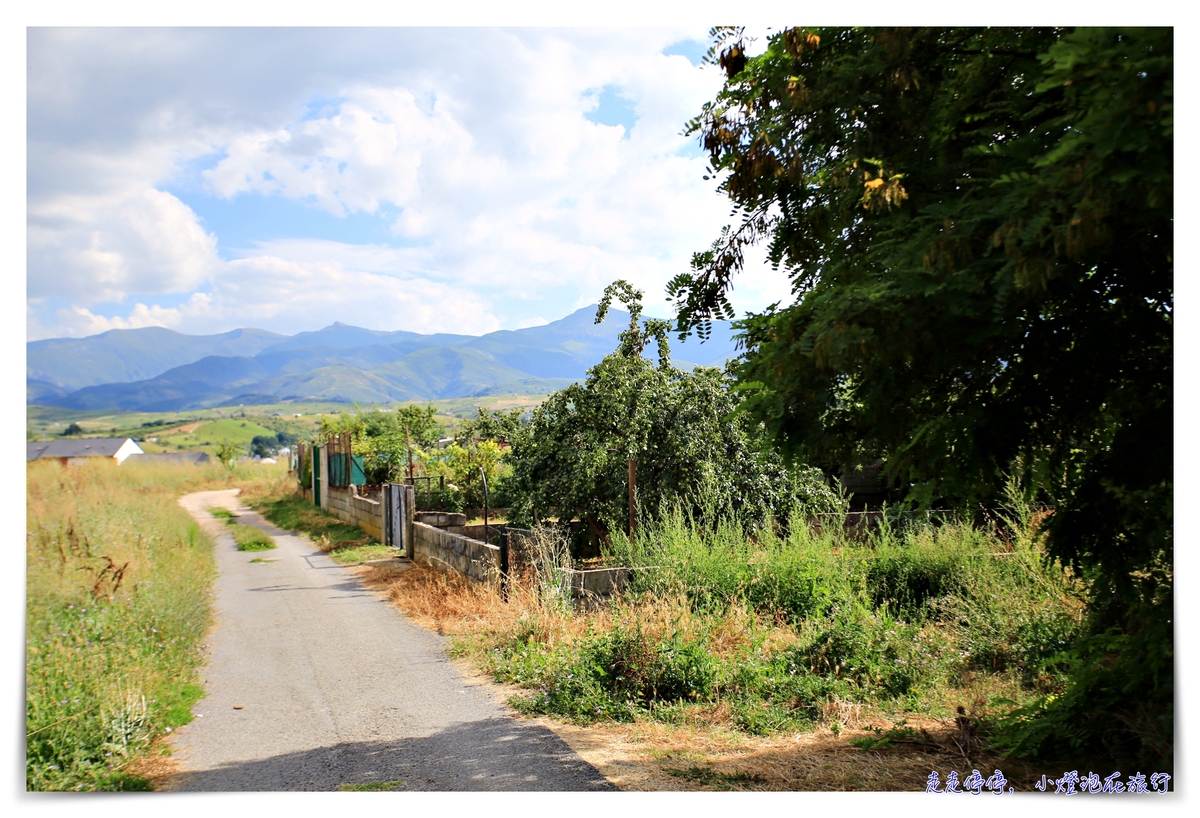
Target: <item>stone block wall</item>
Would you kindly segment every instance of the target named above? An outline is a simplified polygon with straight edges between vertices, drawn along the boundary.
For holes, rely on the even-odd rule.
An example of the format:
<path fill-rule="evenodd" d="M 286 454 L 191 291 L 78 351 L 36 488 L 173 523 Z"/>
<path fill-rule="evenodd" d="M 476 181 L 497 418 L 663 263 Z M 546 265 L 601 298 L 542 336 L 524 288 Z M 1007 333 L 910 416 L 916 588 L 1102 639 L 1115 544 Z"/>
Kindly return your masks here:
<path fill-rule="evenodd" d="M 492 545 L 419 522 L 413 522 L 413 557 L 415 561 L 426 563 L 441 570 L 453 570 L 466 575 L 474 580 L 492 583 L 498 582 L 500 574 L 500 549 Z"/>
<path fill-rule="evenodd" d="M 383 537 L 383 504 L 377 500 L 358 495 L 355 486 L 345 488 L 329 487 L 327 491 L 327 510 L 345 522 L 361 527 L 365 533 L 381 541 Z"/>
<path fill-rule="evenodd" d="M 565 572 L 570 579 L 572 589 L 577 596 L 590 595 L 597 597 L 609 597 L 624 590 L 633 578 L 633 569 L 617 566 L 616 568 L 606 568 L 581 570 L 569 569 Z"/>

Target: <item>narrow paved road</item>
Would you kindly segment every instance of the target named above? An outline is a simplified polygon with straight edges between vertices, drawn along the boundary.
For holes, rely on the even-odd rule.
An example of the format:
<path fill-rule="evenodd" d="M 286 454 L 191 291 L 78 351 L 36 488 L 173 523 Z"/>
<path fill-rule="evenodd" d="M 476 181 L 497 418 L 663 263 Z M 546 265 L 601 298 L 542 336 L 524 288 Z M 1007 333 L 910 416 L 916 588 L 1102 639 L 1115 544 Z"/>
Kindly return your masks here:
<path fill-rule="evenodd" d="M 216 624 L 210 638 L 210 659 L 204 674 L 207 695 L 195 707 L 196 720 L 175 732 L 173 743 L 181 770 L 166 787 L 177 791 L 247 791 L 334 790 L 343 785 L 403 780 L 403 790 L 612 790 L 612 785 L 551 732 L 516 719 L 481 687 L 468 685 L 445 656 L 443 638 L 418 627 L 303 538 L 275 528 L 237 504 L 236 490 L 192 493 L 179 501 L 215 539 L 219 575 L 215 588 Z M 229 533 L 205 509 L 216 506 L 238 511 L 240 522 L 257 526 L 273 536 L 278 548 L 268 552 L 240 553 Z"/>

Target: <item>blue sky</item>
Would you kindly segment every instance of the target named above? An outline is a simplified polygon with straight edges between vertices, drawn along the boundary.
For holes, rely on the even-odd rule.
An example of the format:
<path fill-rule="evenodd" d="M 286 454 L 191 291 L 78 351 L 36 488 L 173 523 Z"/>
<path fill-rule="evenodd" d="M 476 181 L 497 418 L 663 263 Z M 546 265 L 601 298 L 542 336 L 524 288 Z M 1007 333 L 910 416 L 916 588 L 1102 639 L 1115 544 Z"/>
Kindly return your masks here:
<path fill-rule="evenodd" d="M 664 285 L 713 240 L 728 217 L 728 204 L 704 178 L 706 157 L 681 129 L 721 87 L 720 71 L 700 61 L 708 45 L 705 26 L 670 28 L 227 28 L 30 28 L 28 35 L 27 339 L 95 334 L 109 329 L 157 325 L 199 335 L 248 325 L 290 334 L 341 321 L 375 329 L 480 333 L 546 323 L 596 301 L 607 282 L 624 277 L 646 291 L 648 312 L 668 315 Z M 755 310 L 788 295 L 783 275 L 753 264 L 734 292 L 735 307 Z"/>

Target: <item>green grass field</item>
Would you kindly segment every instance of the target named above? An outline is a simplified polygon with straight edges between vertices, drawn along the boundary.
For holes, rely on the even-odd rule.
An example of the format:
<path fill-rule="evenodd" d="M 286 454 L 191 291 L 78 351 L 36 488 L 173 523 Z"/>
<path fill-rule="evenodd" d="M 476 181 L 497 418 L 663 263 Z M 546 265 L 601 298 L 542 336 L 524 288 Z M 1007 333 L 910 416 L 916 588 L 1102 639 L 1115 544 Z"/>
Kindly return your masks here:
<path fill-rule="evenodd" d="M 148 451 L 179 451 L 178 444 L 183 444 L 186 449 L 212 452 L 222 433 L 236 443 L 244 437 L 247 444 L 255 435 L 286 431 L 305 439 L 311 438 L 319 428 L 322 415 L 356 411 L 352 404 L 326 402 L 277 404 L 168 412 L 134 412 L 99 410 L 83 411 L 33 405 L 27 407 L 27 439 L 45 440 L 57 437 L 72 423 L 77 423 L 88 437 L 127 436 L 139 440 L 156 436 L 164 446 L 156 448 L 154 443 L 142 447 Z M 504 395 L 419 402 L 361 405 L 359 411 L 391 410 L 406 405 L 433 405 L 438 413 L 438 420 L 451 431 L 465 418 L 474 417 L 478 409 L 503 410 L 513 408 L 532 409 L 545 400 L 546 395 Z M 204 420 L 193 441 L 183 436 L 162 436 L 159 432 Z M 247 427 L 218 425 L 227 421 L 247 422 Z M 253 424 L 260 430 L 246 436 L 243 430 Z M 187 443 L 196 443 L 196 447 L 188 449 Z"/>
<path fill-rule="evenodd" d="M 214 458 L 222 442 L 227 441 L 238 447 L 242 453 L 248 453 L 252 439 L 257 436 L 273 436 L 276 431 L 257 422 L 255 417 L 221 419 L 204 422 L 192 431 L 177 431 L 172 434 L 148 434 L 140 445 L 146 452 L 159 451 L 204 451 Z"/>

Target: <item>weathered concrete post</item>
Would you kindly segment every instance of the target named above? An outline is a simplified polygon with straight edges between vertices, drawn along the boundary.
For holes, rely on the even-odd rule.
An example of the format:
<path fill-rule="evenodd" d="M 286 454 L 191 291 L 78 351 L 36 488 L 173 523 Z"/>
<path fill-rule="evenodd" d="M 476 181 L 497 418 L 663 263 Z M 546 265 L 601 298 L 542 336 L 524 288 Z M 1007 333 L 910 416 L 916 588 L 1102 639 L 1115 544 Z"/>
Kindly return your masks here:
<path fill-rule="evenodd" d="M 403 506 L 404 510 L 402 526 L 403 530 L 403 542 L 406 555 L 410 560 L 414 560 L 414 533 L 413 526 L 416 509 L 415 488 L 412 484 L 404 484 L 402 488 Z"/>
<path fill-rule="evenodd" d="M 511 542 L 511 532 L 506 528 L 502 535 L 500 547 L 500 576 L 502 599 L 507 602 L 509 594 L 509 580 L 510 564 Z"/>
<path fill-rule="evenodd" d="M 320 446 L 320 474 L 321 472 L 319 506 L 323 509 L 329 509 L 328 495 L 328 491 L 330 480 L 328 449 L 327 445 Z"/>

